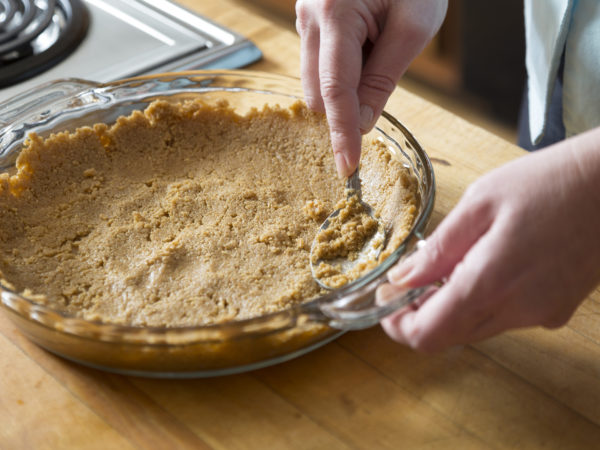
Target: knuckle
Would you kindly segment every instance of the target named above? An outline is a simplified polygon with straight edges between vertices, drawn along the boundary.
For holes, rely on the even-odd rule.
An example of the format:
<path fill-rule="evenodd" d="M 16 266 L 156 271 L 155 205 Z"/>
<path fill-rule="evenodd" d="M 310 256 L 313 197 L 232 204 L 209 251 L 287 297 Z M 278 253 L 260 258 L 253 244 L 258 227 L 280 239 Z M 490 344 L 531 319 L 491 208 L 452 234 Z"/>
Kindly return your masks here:
<path fill-rule="evenodd" d="M 318 2 L 320 9 L 321 13 L 325 16 L 329 16 L 333 14 L 337 7 L 340 2 L 338 1 L 340 0 L 322 0 Z"/>
<path fill-rule="evenodd" d="M 482 186 L 481 183 L 476 182 L 469 185 L 466 189 L 460 201 L 461 204 L 466 207 L 465 212 L 472 218 L 484 218 L 493 216 L 492 212 L 495 208 L 493 201 L 488 194 L 489 190 L 487 186 Z"/>
<path fill-rule="evenodd" d="M 420 41 L 424 41 L 428 40 L 431 36 L 431 29 L 428 23 L 421 21 L 415 20 L 406 25 L 407 29 L 406 31 L 414 38 Z"/>
<path fill-rule="evenodd" d="M 344 97 L 348 93 L 348 89 L 342 86 L 339 82 L 329 75 L 324 75 L 326 76 L 321 76 L 320 82 L 321 96 L 328 101 L 333 102 Z"/>
<path fill-rule="evenodd" d="M 552 330 L 558 329 L 564 326 L 569 321 L 567 320 L 560 319 L 556 318 L 554 318 L 546 321 L 542 324 L 544 328 L 546 328 Z"/>
<path fill-rule="evenodd" d="M 319 28 L 319 18 L 321 7 L 321 3 L 317 1 L 305 0 L 298 0 L 295 5 L 296 21 L 296 28 L 299 34 L 308 31 L 312 28 Z"/>
<path fill-rule="evenodd" d="M 313 14 L 317 14 L 323 17 L 328 17 L 332 15 L 337 8 L 341 0 L 297 0 L 295 6 L 296 16 L 302 20 L 303 20 L 309 17 Z"/>
<path fill-rule="evenodd" d="M 369 74 L 364 74 L 361 81 L 361 85 L 371 91 L 374 91 L 383 94 L 388 95 L 392 93 L 396 86 L 396 82 L 390 77 L 384 74 L 378 74 L 373 73 Z"/>
<path fill-rule="evenodd" d="M 297 0 L 295 4 L 295 11 L 298 18 L 304 14 L 305 14 L 306 8 L 306 1 L 304 0 Z"/>
<path fill-rule="evenodd" d="M 435 340 L 433 335 L 418 325 L 416 325 L 404 335 L 404 340 L 407 345 L 414 350 L 423 353 L 434 353 L 440 349 L 439 344 Z"/>
<path fill-rule="evenodd" d="M 297 21 L 301 23 L 305 23 L 307 20 L 310 13 L 310 8 L 309 8 L 304 0 L 298 0 L 295 6 L 295 10 Z"/>
<path fill-rule="evenodd" d="M 315 95 L 309 94 L 308 93 L 304 95 L 304 100 L 309 107 L 311 109 L 315 111 L 322 112 L 324 112 L 322 103 L 321 98 Z"/>
<path fill-rule="evenodd" d="M 423 249 L 425 257 L 423 263 L 425 266 L 429 266 L 430 264 L 434 264 L 439 261 L 444 257 L 445 253 L 445 247 L 444 243 L 442 239 L 436 238 L 438 239 L 431 239 Z"/>
<path fill-rule="evenodd" d="M 481 192 L 477 185 L 477 183 L 472 183 L 467 186 L 467 187 L 464 192 L 462 198 L 470 202 L 474 202 L 478 200 Z"/>
<path fill-rule="evenodd" d="M 557 329 L 562 327 L 566 325 L 570 319 L 571 315 L 569 312 L 561 311 L 562 312 L 551 314 L 542 322 L 542 326 L 548 329 Z"/>
<path fill-rule="evenodd" d="M 302 35 L 302 32 L 308 30 L 308 25 L 310 21 L 310 9 L 308 8 L 303 0 L 298 0 L 295 7 L 296 13 L 296 29 L 298 34 Z"/>
<path fill-rule="evenodd" d="M 435 25 L 437 21 L 432 21 L 430 14 L 420 14 L 416 12 L 408 16 L 402 15 L 395 17 L 396 24 L 401 25 L 405 36 L 409 37 L 416 43 L 423 43 L 429 41 L 433 36 L 439 27 Z"/>
<path fill-rule="evenodd" d="M 440 346 L 432 339 L 428 335 L 418 334 L 409 338 L 409 343 L 410 347 L 419 352 L 429 354 L 435 353 L 440 350 Z"/>

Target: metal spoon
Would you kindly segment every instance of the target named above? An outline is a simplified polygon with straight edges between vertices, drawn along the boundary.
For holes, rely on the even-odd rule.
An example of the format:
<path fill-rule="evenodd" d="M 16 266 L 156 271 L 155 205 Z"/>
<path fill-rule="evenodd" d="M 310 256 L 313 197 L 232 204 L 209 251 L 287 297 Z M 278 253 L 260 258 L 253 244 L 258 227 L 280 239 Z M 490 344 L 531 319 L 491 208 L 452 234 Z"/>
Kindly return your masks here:
<path fill-rule="evenodd" d="M 319 265 L 323 262 L 335 267 L 340 267 L 340 273 L 345 274 L 352 270 L 356 265 L 366 261 L 376 260 L 384 247 L 386 234 L 384 225 L 378 218 L 374 217 L 371 206 L 362 201 L 360 180 L 359 175 L 359 170 L 358 169 L 347 179 L 346 188 L 347 198 L 349 199 L 354 195 L 358 196 L 359 202 L 364 209 L 365 214 L 377 221 L 377 230 L 364 244 L 358 255 L 358 257 L 352 260 L 345 258 L 330 259 L 326 260 L 313 258 L 313 254 L 319 234 L 324 230 L 328 229 L 333 219 L 340 214 L 341 209 L 337 209 L 330 214 L 320 227 L 312 242 L 310 254 L 310 265 L 313 278 L 321 287 L 328 289 L 334 289 L 323 279 L 318 277 L 317 272 Z"/>

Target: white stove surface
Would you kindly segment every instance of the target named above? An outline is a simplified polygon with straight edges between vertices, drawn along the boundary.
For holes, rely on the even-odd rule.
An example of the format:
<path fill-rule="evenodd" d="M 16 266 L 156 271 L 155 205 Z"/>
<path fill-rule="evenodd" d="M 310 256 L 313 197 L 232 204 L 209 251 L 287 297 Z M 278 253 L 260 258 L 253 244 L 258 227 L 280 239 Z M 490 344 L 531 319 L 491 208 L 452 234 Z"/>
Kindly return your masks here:
<path fill-rule="evenodd" d="M 80 78 L 98 82 L 104 82 L 143 74 L 204 68 L 217 68 L 230 69 L 244 66 L 260 58 L 262 53 L 247 39 L 208 20 L 168 0 L 83 0 L 90 17 L 90 24 L 85 38 L 75 50 L 56 66 L 28 80 L 0 90 L 0 102 L 52 80 L 64 78 Z"/>

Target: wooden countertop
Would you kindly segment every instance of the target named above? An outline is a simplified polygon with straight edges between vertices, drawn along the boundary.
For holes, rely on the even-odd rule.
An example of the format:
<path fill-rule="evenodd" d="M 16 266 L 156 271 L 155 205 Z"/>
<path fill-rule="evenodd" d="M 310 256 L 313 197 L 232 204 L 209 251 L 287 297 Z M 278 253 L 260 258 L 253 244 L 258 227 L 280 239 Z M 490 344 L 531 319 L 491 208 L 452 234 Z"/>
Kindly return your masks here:
<path fill-rule="evenodd" d="M 357 448 L 460 449 L 501 448 L 597 448 L 600 444 L 600 292 L 596 290 L 566 327 L 554 332 L 538 329 L 513 332 L 477 344 L 431 356 L 417 354 L 389 340 L 379 327 L 347 334 L 317 351 L 280 365 L 235 376 L 184 381 L 144 379 L 109 374 L 75 365 L 45 352 L 24 338 L 4 315 L 0 313 L 0 448 L 125 448 L 213 448 L 218 449 Z M 516 147 L 407 92 L 398 89 L 386 108 L 407 125 L 434 160 L 438 186 L 434 225 L 451 209 L 467 185 L 481 174 L 522 153 Z M 180 0 L 185 5 L 251 38 L 264 51 L 264 59 L 250 68 L 294 75 L 299 75 L 299 41 L 295 34 L 269 22 L 240 0 Z"/>

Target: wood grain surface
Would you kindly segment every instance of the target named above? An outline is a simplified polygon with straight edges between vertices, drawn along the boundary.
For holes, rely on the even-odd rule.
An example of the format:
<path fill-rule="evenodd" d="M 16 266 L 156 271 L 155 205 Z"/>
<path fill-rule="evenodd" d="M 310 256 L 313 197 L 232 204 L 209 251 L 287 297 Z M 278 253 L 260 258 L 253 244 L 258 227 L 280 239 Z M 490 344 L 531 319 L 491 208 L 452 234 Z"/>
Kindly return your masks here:
<path fill-rule="evenodd" d="M 94 449 L 162 448 L 167 449 L 312 449 L 350 448 L 463 449 L 599 448 L 600 443 L 600 293 L 597 289 L 578 311 L 568 325 L 557 331 L 534 329 L 513 332 L 476 344 L 433 355 L 420 355 L 389 340 L 379 327 L 348 333 L 327 346 L 289 362 L 240 375 L 198 380 L 157 380 L 114 375 L 78 366 L 45 352 L 22 336 L 4 315 L 0 315 L 0 449 Z M 456 203 L 467 185 L 481 174 L 523 153 L 518 148 L 399 88 L 386 108 L 409 127 L 434 161 L 438 192 L 432 227 L 436 225 Z M 262 50 L 265 58 L 250 69 L 299 76 L 299 41 L 296 35 L 258 15 L 257 10 L 240 0 L 180 0 L 185 5 L 251 38 Z"/>

